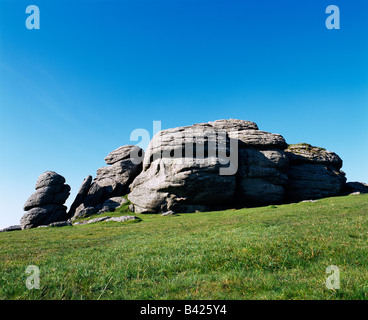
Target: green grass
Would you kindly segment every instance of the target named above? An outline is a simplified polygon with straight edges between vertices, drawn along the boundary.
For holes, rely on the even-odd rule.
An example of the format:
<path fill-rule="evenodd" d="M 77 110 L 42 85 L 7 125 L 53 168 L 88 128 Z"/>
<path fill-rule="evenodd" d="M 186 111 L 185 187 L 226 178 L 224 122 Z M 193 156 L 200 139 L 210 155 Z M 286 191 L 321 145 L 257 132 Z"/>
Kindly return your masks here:
<path fill-rule="evenodd" d="M 315 203 L 303 203 L 216 212 L 185 214 L 179 216 L 137 215 L 143 220 L 138 223 L 104 222 L 70 227 L 33 229 L 0 234 L 0 299 L 368 299 L 368 195 L 359 195 L 322 199 Z M 40 290 L 28 290 L 25 285 L 26 276 L 25 270 L 28 265 L 37 265 L 40 269 Z M 332 291 L 324 286 L 328 275 L 324 272 L 329 264 L 340 267 L 340 289 Z"/>

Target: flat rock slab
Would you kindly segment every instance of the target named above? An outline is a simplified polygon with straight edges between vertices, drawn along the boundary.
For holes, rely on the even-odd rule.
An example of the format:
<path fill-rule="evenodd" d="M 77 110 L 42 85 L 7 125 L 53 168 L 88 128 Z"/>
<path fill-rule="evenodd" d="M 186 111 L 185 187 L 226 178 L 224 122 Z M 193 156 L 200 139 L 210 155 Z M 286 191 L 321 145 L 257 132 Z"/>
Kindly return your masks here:
<path fill-rule="evenodd" d="M 69 221 L 59 221 L 61 222 L 56 222 L 48 224 L 49 225 L 44 225 L 38 226 L 38 228 L 47 227 L 57 227 L 72 226 L 72 223 Z"/>
<path fill-rule="evenodd" d="M 123 222 L 131 220 L 141 220 L 141 219 L 135 216 L 125 216 L 115 217 L 103 216 L 105 217 L 101 217 L 89 220 L 85 220 L 74 223 L 74 225 L 81 225 L 93 223 L 106 221 L 107 222 L 112 221 L 119 222 Z"/>
<path fill-rule="evenodd" d="M 165 212 L 160 215 L 162 216 L 176 216 L 175 212 L 174 212 L 170 210 L 170 211 Z"/>
<path fill-rule="evenodd" d="M 94 218 L 96 219 L 85 220 L 74 223 L 74 225 L 81 225 L 93 223 L 100 222 L 104 221 L 110 218 L 109 216 L 103 216 L 105 217 Z"/>
<path fill-rule="evenodd" d="M 141 220 L 141 219 L 135 216 L 122 216 L 118 217 L 113 217 L 109 219 L 105 220 L 105 221 L 109 222 L 107 221 L 123 222 L 131 220 Z"/>

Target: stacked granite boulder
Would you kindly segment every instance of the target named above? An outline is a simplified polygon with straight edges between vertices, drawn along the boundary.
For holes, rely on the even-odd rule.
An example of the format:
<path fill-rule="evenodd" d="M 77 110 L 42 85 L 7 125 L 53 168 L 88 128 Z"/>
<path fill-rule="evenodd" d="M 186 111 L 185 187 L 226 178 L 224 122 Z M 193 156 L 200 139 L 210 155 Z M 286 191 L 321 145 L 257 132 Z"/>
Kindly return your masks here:
<path fill-rule="evenodd" d="M 257 125 L 254 122 L 230 119 L 231 120 L 221 120 L 210 122 L 213 127 L 226 129 L 231 139 L 236 139 L 238 144 L 238 161 L 239 167 L 236 175 L 237 181 L 237 187 L 234 201 L 239 205 L 251 206 L 280 203 L 284 198 L 288 178 L 286 172 L 288 164 L 288 160 L 283 150 L 287 147 L 285 140 L 281 135 L 267 132 L 259 130 Z"/>
<path fill-rule="evenodd" d="M 37 190 L 31 195 L 24 205 L 24 209 L 26 212 L 20 220 L 20 225 L 22 229 L 27 229 L 37 227 L 41 225 L 47 225 L 55 222 L 66 221 L 68 217 L 64 204 L 70 193 L 70 186 L 65 183 L 65 178 L 58 174 L 52 171 L 47 171 L 38 178 L 35 188 Z"/>
<path fill-rule="evenodd" d="M 140 172 L 142 167 L 141 160 L 145 152 L 140 148 L 133 145 L 125 145 L 111 152 L 105 159 L 106 164 L 108 165 L 97 170 L 97 176 L 92 180 L 91 175 L 85 178 L 75 199 L 69 211 L 69 215 L 74 218 L 87 216 L 98 213 L 99 211 L 106 212 L 106 207 L 109 206 L 113 209 L 117 207 L 115 204 L 120 202 L 120 205 L 125 201 L 120 197 L 125 195 L 128 191 L 128 186 Z M 116 198 L 113 201 L 107 201 L 112 198 Z"/>
<path fill-rule="evenodd" d="M 342 191 L 346 182 L 345 173 L 340 170 L 342 166 L 342 160 L 336 153 L 320 148 L 312 146 L 308 144 L 295 144 L 288 147 L 285 152 L 289 160 L 288 175 L 287 200 L 292 201 L 299 201 L 307 199 L 315 199 L 337 195 Z"/>
<path fill-rule="evenodd" d="M 143 169 L 139 176 L 135 179 L 130 187 L 131 192 L 127 197 L 134 205 L 133 209 L 136 213 L 161 212 L 172 210 L 176 212 L 189 212 L 209 210 L 222 206 L 230 205 L 235 193 L 236 181 L 235 175 L 219 175 L 219 171 L 227 166 L 222 160 L 230 150 L 230 139 L 226 131 L 221 132 L 209 124 L 204 123 L 160 131 L 151 140 L 144 156 Z"/>

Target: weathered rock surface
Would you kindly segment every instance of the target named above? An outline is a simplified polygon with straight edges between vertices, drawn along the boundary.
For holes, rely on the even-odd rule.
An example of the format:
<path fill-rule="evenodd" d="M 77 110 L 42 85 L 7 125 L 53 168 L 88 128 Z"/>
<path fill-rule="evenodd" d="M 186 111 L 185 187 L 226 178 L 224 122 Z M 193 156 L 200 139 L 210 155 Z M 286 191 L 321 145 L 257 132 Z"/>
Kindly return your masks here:
<path fill-rule="evenodd" d="M 284 138 L 280 135 L 258 130 L 246 130 L 242 131 L 235 132 L 233 131 L 229 133 L 229 136 L 234 139 L 239 139 L 239 147 L 242 148 L 252 147 L 254 148 L 263 150 L 276 149 L 284 150 L 287 146 Z"/>
<path fill-rule="evenodd" d="M 288 179 L 286 173 L 288 164 L 288 160 L 283 150 L 287 147 L 286 141 L 281 135 L 267 132 L 252 128 L 245 128 L 239 127 L 238 131 L 232 124 L 229 134 L 231 139 L 237 139 L 239 152 L 238 154 L 239 168 L 237 174 L 237 183 L 236 202 L 243 206 L 249 206 L 273 204 L 282 202 L 285 196 L 285 189 Z"/>
<path fill-rule="evenodd" d="M 227 207 L 235 203 L 242 206 L 252 206 L 314 199 L 339 194 L 346 181 L 345 174 L 341 171 L 342 161 L 339 156 L 332 152 L 305 144 L 288 146 L 282 135 L 259 130 L 254 122 L 230 119 L 165 130 L 158 133 L 151 141 L 144 156 L 143 169 L 130 186 L 131 191 L 127 198 L 133 203 L 130 207 L 135 213 L 163 212 L 167 211 L 184 212 L 206 211 L 220 207 Z M 237 150 L 238 171 L 232 175 L 222 175 L 218 172 L 224 165 L 224 155 L 232 151 Z M 218 138 L 217 145 L 213 146 L 213 134 Z M 237 148 L 233 148 L 231 142 L 237 142 Z M 220 140 L 225 140 L 226 144 L 219 144 Z M 190 152 L 193 145 L 195 152 Z"/>
<path fill-rule="evenodd" d="M 24 210 L 27 211 L 35 207 L 38 207 L 50 204 L 54 204 L 63 205 L 68 197 L 70 193 L 70 186 L 63 183 L 54 184 L 39 186 L 33 194 L 29 198 L 24 205 Z M 52 180 L 47 180 L 50 181 Z"/>
<path fill-rule="evenodd" d="M 104 160 L 109 165 L 98 169 L 95 179 L 89 176 L 84 180 L 76 198 L 69 212 L 74 221 L 76 218 L 85 217 L 95 214 L 114 211 L 118 207 L 117 203 L 124 201 L 121 197 L 127 194 L 129 190 L 129 186 L 142 170 L 142 158 L 145 152 L 137 146 L 131 145 L 125 145 L 111 152 Z M 103 202 L 115 197 L 119 197 L 119 199 L 112 200 L 106 203 Z"/>
<path fill-rule="evenodd" d="M 110 218 L 109 216 L 103 216 L 105 217 L 100 217 L 88 220 L 79 221 L 72 224 L 75 225 L 81 225 L 93 223 L 100 222 L 104 221 Z"/>
<path fill-rule="evenodd" d="M 33 208 L 23 215 L 20 222 L 22 229 L 27 229 L 39 226 L 40 225 L 47 225 L 53 222 L 62 221 L 66 221 L 68 218 L 66 212 L 67 207 L 63 205 L 57 205 L 49 204 L 42 206 Z"/>
<path fill-rule="evenodd" d="M 43 225 L 37 227 L 39 228 L 44 227 L 57 227 L 72 226 L 72 224 L 70 220 L 68 220 L 66 221 L 54 222 L 47 225 Z"/>
<path fill-rule="evenodd" d="M 361 182 L 347 182 L 345 188 L 345 189 L 347 192 L 348 193 L 360 192 L 361 193 L 368 193 L 368 184 Z"/>
<path fill-rule="evenodd" d="M 122 197 L 113 197 L 103 202 L 101 206 L 101 209 L 98 210 L 97 214 L 101 214 L 107 212 L 112 212 L 114 211 L 122 205 L 128 202 L 128 200 Z"/>
<path fill-rule="evenodd" d="M 283 151 L 278 149 L 260 150 L 253 148 L 239 148 L 239 165 L 238 176 L 237 203 L 249 206 L 273 204 L 282 202 L 285 196 L 285 190 L 288 180 L 286 173 L 288 164 L 288 160 Z"/>
<path fill-rule="evenodd" d="M 35 189 L 37 190 L 44 187 L 49 187 L 55 185 L 62 185 L 66 182 L 64 177 L 52 171 L 47 171 L 40 175 L 36 183 Z"/>
<path fill-rule="evenodd" d="M 97 170 L 97 175 L 90 186 L 88 191 L 83 200 L 84 207 L 94 207 L 102 203 L 106 200 L 113 197 L 125 195 L 128 192 L 130 184 L 134 179 L 142 170 L 142 163 L 135 163 L 135 159 L 130 158 L 131 152 L 139 153 L 143 153 L 142 149 L 136 146 L 123 146 L 109 154 L 106 158 L 106 162 L 112 164 L 101 168 Z"/>
<path fill-rule="evenodd" d="M 73 224 L 76 225 L 81 225 L 93 223 L 107 221 L 105 222 L 112 221 L 119 222 L 123 222 L 131 220 L 140 220 L 138 217 L 134 216 L 124 216 L 114 217 L 105 216 L 97 218 L 88 220 L 79 221 Z"/>
<path fill-rule="evenodd" d="M 54 222 L 66 221 L 68 217 L 66 211 L 66 207 L 63 205 L 70 194 L 70 186 L 65 183 L 65 178 L 55 172 L 47 171 L 38 178 L 36 185 L 36 190 L 25 203 L 24 208 L 26 212 L 21 219 L 20 224 L 22 229 L 33 228 L 42 225 L 47 225 Z"/>
<path fill-rule="evenodd" d="M 74 220 L 78 218 L 88 217 L 95 214 L 102 214 L 108 212 L 112 212 L 114 211 L 122 205 L 128 202 L 128 200 L 122 197 L 114 197 L 105 201 L 101 204 L 97 205 L 93 207 L 87 207 L 86 208 L 84 204 L 82 204 L 77 208 L 75 213 L 73 217 L 71 218 Z"/>
<path fill-rule="evenodd" d="M 141 219 L 135 216 L 120 216 L 118 217 L 112 217 L 108 219 L 104 220 L 107 222 L 111 221 L 118 222 L 125 222 L 131 220 L 139 220 Z"/>
<path fill-rule="evenodd" d="M 341 168 L 343 163 L 341 158 L 334 152 L 328 151 L 323 148 L 315 147 L 305 143 L 301 144 L 289 145 L 286 151 L 291 165 L 297 165 L 305 163 L 309 164 L 313 163 L 318 164 L 322 164 L 332 166 L 337 169 Z"/>
<path fill-rule="evenodd" d="M 304 144 L 290 146 L 285 151 L 290 163 L 287 173 L 288 177 L 287 197 L 289 201 L 299 201 L 307 199 L 316 199 L 324 197 L 334 196 L 340 194 L 346 182 L 345 173 L 341 171 L 342 161 L 335 153 L 319 148 Z"/>
<path fill-rule="evenodd" d="M 143 158 L 144 152 L 141 148 L 135 145 L 124 145 L 113 151 L 107 156 L 106 155 L 105 160 L 106 164 L 111 165 L 119 161 L 120 161 L 128 159 L 133 159 L 140 160 L 136 157 L 138 156 Z"/>
<path fill-rule="evenodd" d="M 234 196 L 236 183 L 234 175 L 219 175 L 220 168 L 227 166 L 221 163 L 221 152 L 229 151 L 229 138 L 224 130 L 222 135 L 212 126 L 208 124 L 195 124 L 197 125 L 164 130 L 155 135 L 151 141 L 145 153 L 142 172 L 133 182 L 130 187 L 131 191 L 127 198 L 134 204 L 134 209 L 136 213 L 160 212 L 172 210 L 176 212 L 191 212 L 197 210 L 208 210 L 212 207 L 220 204 L 224 204 L 232 200 Z M 213 143 L 217 139 L 219 143 Z"/>
<path fill-rule="evenodd" d="M 174 216 L 178 215 L 176 214 L 172 211 L 171 210 L 166 212 L 165 212 L 160 215 L 162 216 Z"/>
<path fill-rule="evenodd" d="M 208 122 L 208 124 L 217 129 L 222 129 L 228 132 L 229 133 L 234 131 L 253 130 L 258 130 L 258 127 L 256 123 L 249 121 L 245 120 L 233 119 L 223 119 L 219 120 Z"/>
<path fill-rule="evenodd" d="M 97 212 L 101 207 L 100 205 L 93 207 L 85 207 L 84 203 L 83 205 L 82 203 L 76 210 L 76 211 L 73 217 L 72 216 L 72 221 L 79 218 L 88 217 L 97 213 Z"/>
<path fill-rule="evenodd" d="M 77 208 L 82 204 L 90 188 L 92 180 L 92 176 L 88 175 L 83 181 L 79 190 L 74 201 L 73 202 L 69 210 L 68 215 L 69 217 L 73 217 Z"/>

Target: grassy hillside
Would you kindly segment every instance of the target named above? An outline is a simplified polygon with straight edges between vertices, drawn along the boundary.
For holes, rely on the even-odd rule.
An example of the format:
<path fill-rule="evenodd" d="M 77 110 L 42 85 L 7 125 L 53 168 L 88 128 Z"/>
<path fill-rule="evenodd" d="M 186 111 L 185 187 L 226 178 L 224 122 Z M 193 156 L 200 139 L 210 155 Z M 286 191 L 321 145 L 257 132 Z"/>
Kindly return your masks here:
<path fill-rule="evenodd" d="M 121 223 L 109 222 L 59 228 L 41 228 L 0 234 L 0 299 L 368 299 L 368 194 L 324 199 L 314 203 L 303 203 L 247 209 L 203 213 L 183 214 L 179 216 L 139 215 L 142 221 Z M 37 265 L 40 269 L 40 289 L 29 291 L 24 284 L 27 277 L 25 270 L 28 265 Z M 340 289 L 333 291 L 327 289 L 325 283 L 327 276 L 325 270 L 328 265 L 337 265 L 340 269 Z"/>

